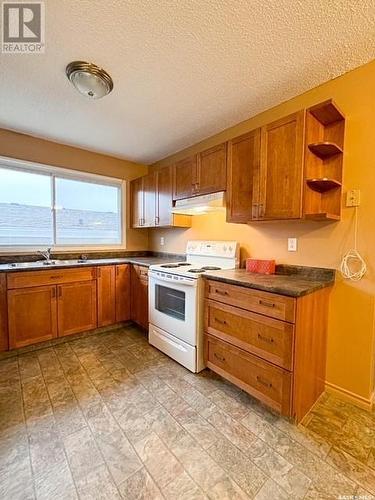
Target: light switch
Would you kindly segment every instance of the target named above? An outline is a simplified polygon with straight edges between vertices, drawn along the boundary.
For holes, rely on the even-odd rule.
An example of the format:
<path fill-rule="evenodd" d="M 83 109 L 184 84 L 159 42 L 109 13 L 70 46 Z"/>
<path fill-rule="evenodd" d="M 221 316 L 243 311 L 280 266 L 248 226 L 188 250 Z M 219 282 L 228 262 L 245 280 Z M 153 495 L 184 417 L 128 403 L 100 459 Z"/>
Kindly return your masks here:
<path fill-rule="evenodd" d="M 297 238 L 288 238 L 288 251 L 291 251 L 296 252 L 297 250 Z"/>
<path fill-rule="evenodd" d="M 165 245 L 165 238 L 164 237 L 160 237 L 160 245 L 163 246 Z"/>

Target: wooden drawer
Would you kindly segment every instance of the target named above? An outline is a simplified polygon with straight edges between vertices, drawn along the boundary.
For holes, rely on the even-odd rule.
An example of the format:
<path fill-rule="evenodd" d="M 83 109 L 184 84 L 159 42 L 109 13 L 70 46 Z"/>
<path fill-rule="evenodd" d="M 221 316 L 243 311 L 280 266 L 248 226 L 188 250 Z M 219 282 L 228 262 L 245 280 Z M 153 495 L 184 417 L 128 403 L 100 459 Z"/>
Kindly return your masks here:
<path fill-rule="evenodd" d="M 267 317 L 238 308 L 210 300 L 206 300 L 205 309 L 205 328 L 206 332 L 256 355 L 281 367 L 291 370 L 293 365 L 293 347 L 294 325 L 289 323 Z"/>
<path fill-rule="evenodd" d="M 54 284 L 68 283 L 84 281 L 88 281 L 96 278 L 96 268 L 92 267 L 87 267 L 83 268 L 75 268 L 34 271 L 22 272 L 8 273 L 7 278 L 7 283 L 8 289 L 24 288 L 28 287 L 49 285 Z"/>
<path fill-rule="evenodd" d="M 290 416 L 291 410 L 290 406 L 291 382 L 291 373 L 275 366 L 223 341 L 209 335 L 205 334 L 205 359 L 208 367 L 217 373 L 280 413 L 286 416 Z"/>
<path fill-rule="evenodd" d="M 281 320 L 295 323 L 295 299 L 293 298 L 267 292 L 251 289 L 237 285 L 233 285 L 211 280 L 207 280 L 206 285 L 206 297 L 223 303 L 235 306 Z"/>
<path fill-rule="evenodd" d="M 136 274 L 140 279 L 148 281 L 148 267 L 145 266 L 133 265 L 134 270 Z"/>

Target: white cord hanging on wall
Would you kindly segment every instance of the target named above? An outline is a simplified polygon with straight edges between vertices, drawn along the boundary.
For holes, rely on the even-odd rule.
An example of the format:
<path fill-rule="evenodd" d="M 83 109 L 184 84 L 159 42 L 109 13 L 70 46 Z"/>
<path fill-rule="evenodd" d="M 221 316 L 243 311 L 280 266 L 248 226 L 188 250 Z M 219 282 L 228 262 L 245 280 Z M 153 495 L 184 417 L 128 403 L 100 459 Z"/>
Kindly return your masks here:
<path fill-rule="evenodd" d="M 355 210 L 354 244 L 354 248 L 348 251 L 344 256 L 341 263 L 340 270 L 343 277 L 350 280 L 355 281 L 360 281 L 367 271 L 367 267 L 366 263 L 360 254 L 357 249 L 358 223 L 358 208 L 356 205 Z"/>

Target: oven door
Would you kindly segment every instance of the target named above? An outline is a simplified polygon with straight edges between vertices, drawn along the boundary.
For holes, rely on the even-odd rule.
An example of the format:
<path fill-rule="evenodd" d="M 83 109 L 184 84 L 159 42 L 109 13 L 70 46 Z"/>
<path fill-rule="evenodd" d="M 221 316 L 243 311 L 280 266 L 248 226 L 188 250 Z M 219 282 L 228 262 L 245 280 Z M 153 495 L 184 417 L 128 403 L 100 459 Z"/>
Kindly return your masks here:
<path fill-rule="evenodd" d="M 163 277 L 158 276 L 151 271 L 149 275 L 149 319 L 151 324 L 159 328 L 193 346 L 196 346 L 197 324 L 197 280 L 193 279 L 188 279 L 184 281 L 180 279 L 178 281 L 170 275 Z"/>

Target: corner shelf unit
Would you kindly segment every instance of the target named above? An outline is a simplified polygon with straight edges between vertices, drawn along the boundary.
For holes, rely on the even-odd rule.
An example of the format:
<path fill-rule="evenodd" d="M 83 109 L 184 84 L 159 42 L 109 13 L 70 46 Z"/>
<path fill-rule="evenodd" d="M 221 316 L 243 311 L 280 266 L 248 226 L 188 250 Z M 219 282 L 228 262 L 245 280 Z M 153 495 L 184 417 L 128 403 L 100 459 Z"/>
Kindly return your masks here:
<path fill-rule="evenodd" d="M 325 159 L 335 155 L 338 154 L 342 153 L 343 151 L 338 145 L 332 142 L 324 141 L 326 142 L 320 142 L 316 143 L 308 144 L 308 147 L 311 152 L 317 156 L 322 159 Z"/>
<path fill-rule="evenodd" d="M 338 181 L 334 179 L 322 178 L 316 178 L 312 179 L 307 179 L 306 182 L 309 187 L 313 190 L 320 193 L 324 193 L 331 190 L 331 189 L 335 189 L 339 187 L 341 187 L 341 183 Z"/>
<path fill-rule="evenodd" d="M 306 110 L 305 162 L 304 175 L 304 218 L 309 220 L 330 221 L 340 220 L 341 216 L 342 184 L 342 172 L 344 139 L 345 117 L 333 101 L 329 100 Z"/>

